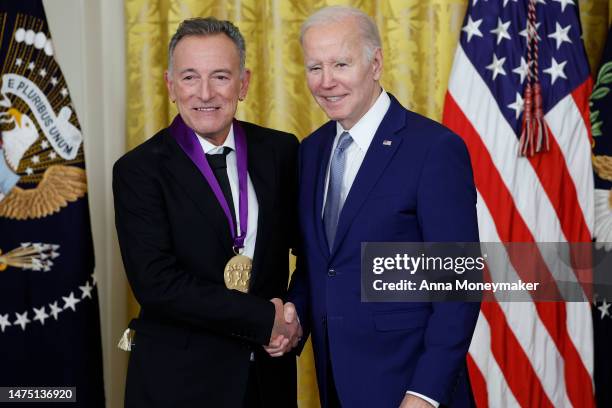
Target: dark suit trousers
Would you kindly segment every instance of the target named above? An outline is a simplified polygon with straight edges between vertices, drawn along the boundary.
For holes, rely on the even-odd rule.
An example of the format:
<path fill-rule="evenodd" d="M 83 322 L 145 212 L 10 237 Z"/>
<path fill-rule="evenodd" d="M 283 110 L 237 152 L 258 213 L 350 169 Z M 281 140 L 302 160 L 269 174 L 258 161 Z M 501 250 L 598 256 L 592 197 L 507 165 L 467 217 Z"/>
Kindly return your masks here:
<path fill-rule="evenodd" d="M 245 394 L 243 408 L 262 408 L 261 395 L 260 387 L 257 374 L 257 368 L 255 363 L 251 362 L 250 364 L 248 380 L 247 384 L 247 388 Z"/>
<path fill-rule="evenodd" d="M 326 352 L 327 356 L 326 367 L 327 382 L 326 386 L 327 390 L 327 404 L 322 408 L 341 408 L 341 406 L 335 384 L 333 373 L 331 357 L 331 353 L 329 345 L 329 338 L 328 333 L 326 328 Z"/>

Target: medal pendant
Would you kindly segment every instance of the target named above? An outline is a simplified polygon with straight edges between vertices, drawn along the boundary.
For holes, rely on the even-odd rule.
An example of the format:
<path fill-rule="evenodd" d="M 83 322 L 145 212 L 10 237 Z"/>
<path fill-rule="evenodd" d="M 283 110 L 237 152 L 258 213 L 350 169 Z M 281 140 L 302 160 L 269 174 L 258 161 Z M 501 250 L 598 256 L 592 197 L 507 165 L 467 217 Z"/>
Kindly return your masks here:
<path fill-rule="evenodd" d="M 227 263 L 224 270 L 224 279 L 227 289 L 235 289 L 244 293 L 248 293 L 252 264 L 252 260 L 246 256 L 238 254 L 232 257 Z"/>

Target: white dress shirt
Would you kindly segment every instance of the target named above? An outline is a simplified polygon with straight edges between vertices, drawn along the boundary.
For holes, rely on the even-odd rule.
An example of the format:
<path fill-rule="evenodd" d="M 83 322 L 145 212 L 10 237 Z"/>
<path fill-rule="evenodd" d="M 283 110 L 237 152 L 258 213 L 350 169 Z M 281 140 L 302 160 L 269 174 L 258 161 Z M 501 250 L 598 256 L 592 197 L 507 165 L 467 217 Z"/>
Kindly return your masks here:
<path fill-rule="evenodd" d="M 224 144 L 217 146 L 198 136 L 199 141 L 205 154 L 222 154 L 224 146 L 232 149 L 232 151 L 226 155 L 227 170 L 236 218 L 237 227 L 237 231 L 240 231 L 239 202 L 239 191 L 237 167 L 237 158 L 235 150 L 235 141 L 233 129 L 233 123 Z M 242 254 L 252 259 L 254 254 L 257 233 L 258 213 L 258 203 L 256 194 L 250 177 L 247 172 L 248 180 L 247 186 L 248 194 L 248 219 L 246 235 Z"/>
<path fill-rule="evenodd" d="M 389 108 L 391 102 L 390 97 L 383 89 L 380 95 L 370 109 L 359 120 L 351 129 L 344 129 L 340 123 L 336 121 L 336 134 L 332 148 L 332 153 L 327 168 L 325 185 L 324 200 L 321 215 L 323 217 L 329 181 L 329 175 L 331 158 L 341 136 L 346 130 L 351 136 L 353 141 L 345 151 L 346 157 L 346 163 L 341 186 L 340 197 L 340 208 L 342 208 L 373 138 Z M 438 402 L 424 395 L 411 391 L 405 393 L 414 395 L 428 402 L 436 408 L 440 407 Z"/>
<path fill-rule="evenodd" d="M 327 166 L 324 196 L 324 201 L 321 215 L 323 216 L 328 188 L 330 165 L 333 153 L 338 143 L 340 135 L 346 131 L 351 135 L 353 141 L 345 151 L 346 159 L 346 163 L 341 185 L 340 198 L 340 208 L 342 208 L 359 169 L 376 132 L 386 113 L 390 105 L 390 99 L 387 93 L 383 90 L 372 107 L 366 113 L 351 129 L 345 129 L 336 121 L 336 127 L 337 131 L 334 139 L 330 161 Z"/>

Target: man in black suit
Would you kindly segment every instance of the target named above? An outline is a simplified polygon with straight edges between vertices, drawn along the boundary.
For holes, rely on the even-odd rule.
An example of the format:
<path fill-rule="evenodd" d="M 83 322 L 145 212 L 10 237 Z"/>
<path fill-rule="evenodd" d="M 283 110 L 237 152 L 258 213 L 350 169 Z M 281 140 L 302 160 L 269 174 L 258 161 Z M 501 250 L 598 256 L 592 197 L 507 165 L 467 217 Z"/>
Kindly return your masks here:
<path fill-rule="evenodd" d="M 296 155 L 298 144 L 295 136 L 234 119 L 238 101 L 246 97 L 250 74 L 244 67 L 245 53 L 244 40 L 236 27 L 227 21 L 200 18 L 183 21 L 169 44 L 169 65 L 165 77 L 171 100 L 177 104 L 179 114 L 171 125 L 118 160 L 114 167 L 113 180 L 117 230 L 127 277 L 141 308 L 140 316 L 129 324 L 136 333 L 131 351 L 127 377 L 125 407 L 296 407 L 295 355 L 289 354 L 276 358 L 270 357 L 262 347 L 281 347 L 273 339 L 296 342 L 301 330 L 297 323 L 286 324 L 281 300 L 287 292 L 289 249 L 295 245 Z"/>

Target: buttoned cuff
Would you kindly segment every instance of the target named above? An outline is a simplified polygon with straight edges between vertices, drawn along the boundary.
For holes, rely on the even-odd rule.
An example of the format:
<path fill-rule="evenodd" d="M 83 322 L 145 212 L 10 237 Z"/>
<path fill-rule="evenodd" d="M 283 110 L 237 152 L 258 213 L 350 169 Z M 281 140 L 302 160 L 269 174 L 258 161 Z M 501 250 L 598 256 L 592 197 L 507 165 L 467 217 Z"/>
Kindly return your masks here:
<path fill-rule="evenodd" d="M 406 394 L 410 394 L 420 398 L 424 400 L 430 404 L 435 408 L 438 408 L 440 404 L 436 401 L 426 396 L 416 392 L 411 391 L 407 391 Z"/>

